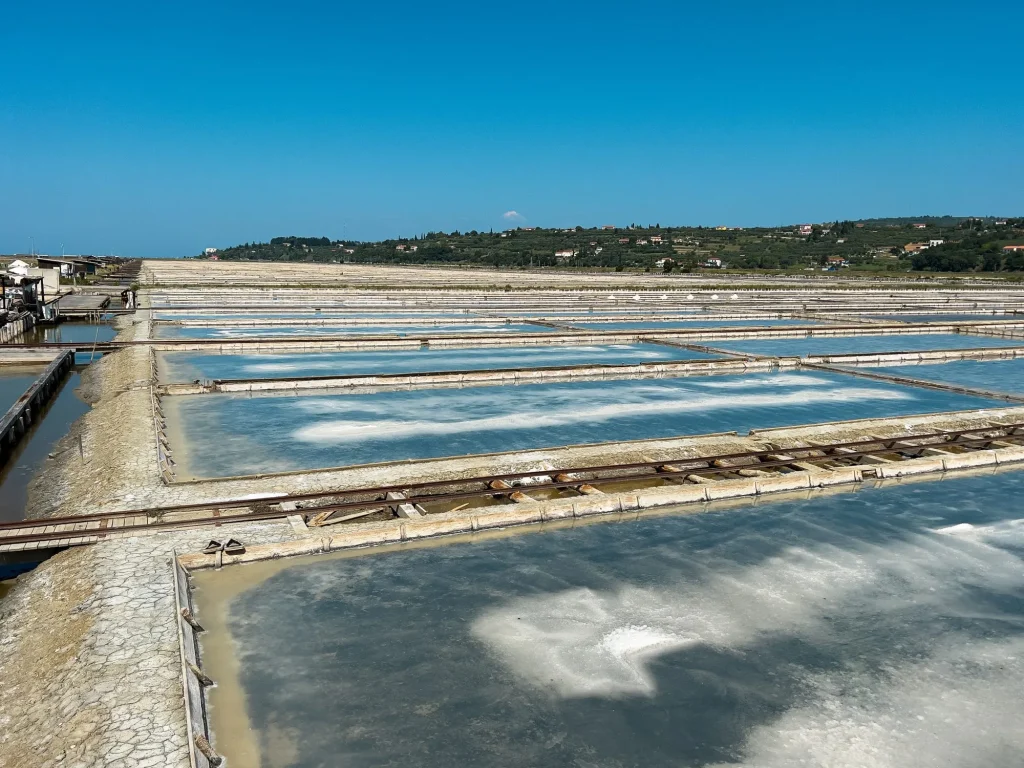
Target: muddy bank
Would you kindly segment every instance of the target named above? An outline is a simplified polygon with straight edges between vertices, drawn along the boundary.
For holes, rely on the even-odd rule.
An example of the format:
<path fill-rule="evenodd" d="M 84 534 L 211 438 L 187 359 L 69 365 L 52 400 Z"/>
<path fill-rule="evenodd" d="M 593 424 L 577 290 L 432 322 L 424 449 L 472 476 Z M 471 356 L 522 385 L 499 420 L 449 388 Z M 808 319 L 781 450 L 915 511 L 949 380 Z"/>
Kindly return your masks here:
<path fill-rule="evenodd" d="M 93 408 L 75 422 L 53 451 L 53 456 L 29 483 L 27 517 L 48 517 L 68 515 L 114 506 L 130 507 L 139 488 L 161 483 L 156 463 L 156 441 L 150 396 L 153 379 L 152 353 L 145 347 L 131 347 L 112 352 L 84 369 L 76 393 Z M 148 337 L 148 321 L 122 316 L 117 319 L 119 341 Z"/>

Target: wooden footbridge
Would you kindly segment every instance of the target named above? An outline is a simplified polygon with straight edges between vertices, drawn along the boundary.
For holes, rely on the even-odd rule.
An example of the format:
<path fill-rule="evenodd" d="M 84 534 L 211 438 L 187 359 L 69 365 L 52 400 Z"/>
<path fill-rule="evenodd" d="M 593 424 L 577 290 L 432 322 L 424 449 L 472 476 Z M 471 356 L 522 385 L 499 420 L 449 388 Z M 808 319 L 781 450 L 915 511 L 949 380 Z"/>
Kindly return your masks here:
<path fill-rule="evenodd" d="M 53 550 L 169 530 L 286 519 L 301 527 L 318 527 L 355 522 L 375 513 L 415 517 L 494 504 L 496 500 L 517 503 L 581 496 L 620 493 L 631 486 L 695 484 L 711 486 L 722 481 L 741 479 L 765 480 L 796 472 L 823 472 L 859 467 L 863 477 L 900 475 L 899 463 L 931 457 L 934 461 L 925 472 L 1001 463 L 994 449 L 1013 449 L 1011 460 L 1024 461 L 1024 423 L 991 424 L 966 430 L 933 432 L 898 438 L 868 435 L 852 442 L 777 446 L 767 442 L 761 450 L 598 466 L 573 466 L 475 477 L 302 494 L 288 494 L 256 500 L 252 498 L 207 502 L 154 509 L 139 509 L 56 518 L 0 523 L 0 558 L 41 550 Z"/>

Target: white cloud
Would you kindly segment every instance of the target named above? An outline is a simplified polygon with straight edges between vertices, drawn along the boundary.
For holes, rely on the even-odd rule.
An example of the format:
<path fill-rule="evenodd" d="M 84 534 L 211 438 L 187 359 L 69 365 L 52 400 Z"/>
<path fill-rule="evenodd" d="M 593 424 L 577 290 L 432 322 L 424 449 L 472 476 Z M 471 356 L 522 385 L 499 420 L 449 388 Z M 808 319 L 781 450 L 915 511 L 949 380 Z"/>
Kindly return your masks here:
<path fill-rule="evenodd" d="M 525 221 L 525 218 L 526 217 L 514 210 L 510 210 L 501 215 L 505 219 L 511 221 Z"/>

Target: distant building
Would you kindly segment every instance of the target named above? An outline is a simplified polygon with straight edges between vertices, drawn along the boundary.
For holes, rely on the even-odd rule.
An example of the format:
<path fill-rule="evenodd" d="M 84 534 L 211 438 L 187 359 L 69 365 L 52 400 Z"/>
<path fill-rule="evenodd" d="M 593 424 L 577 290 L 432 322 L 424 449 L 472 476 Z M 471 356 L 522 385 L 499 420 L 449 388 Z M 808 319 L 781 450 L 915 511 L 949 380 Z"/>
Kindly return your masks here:
<path fill-rule="evenodd" d="M 704 263 L 703 261 L 703 266 L 707 268 L 717 268 L 719 269 L 724 268 L 725 265 L 721 259 L 716 257 L 706 259 Z"/>
<path fill-rule="evenodd" d="M 930 247 L 930 243 L 919 242 L 915 243 L 909 243 L 905 245 L 903 249 L 905 253 L 911 254 L 919 252 L 926 249 Z"/>
<path fill-rule="evenodd" d="M 560 262 L 564 262 L 572 259 L 576 254 L 575 250 L 569 249 L 562 250 L 555 251 L 555 258 Z"/>
<path fill-rule="evenodd" d="M 653 243 L 660 244 L 663 242 L 663 238 L 660 236 L 651 236 L 650 238 L 650 242 Z"/>
<path fill-rule="evenodd" d="M 595 248 L 595 254 L 598 254 L 602 252 L 603 251 L 603 247 L 599 247 L 601 246 Z"/>
<path fill-rule="evenodd" d="M 215 253 L 210 255 L 209 256 L 209 260 L 214 261 L 219 261 L 219 254 Z"/>
<path fill-rule="evenodd" d="M 802 235 L 808 235 L 812 234 L 813 228 L 812 224 L 803 224 L 799 226 L 799 233 Z"/>
<path fill-rule="evenodd" d="M 617 228 L 613 225 L 603 225 L 601 230 L 611 231 L 609 230 L 614 230 Z"/>
<path fill-rule="evenodd" d="M 1004 226 L 1008 223 L 1007 222 L 1006 220 L 998 220 L 993 223 L 997 226 Z"/>
<path fill-rule="evenodd" d="M 405 244 L 399 244 L 394 248 L 398 251 L 406 251 L 407 247 Z"/>
<path fill-rule="evenodd" d="M 7 265 L 7 271 L 12 274 L 22 276 L 27 276 L 30 265 L 26 262 L 19 259 L 15 259 Z"/>
<path fill-rule="evenodd" d="M 618 241 L 621 244 L 629 244 L 631 238 L 625 237 L 621 238 L 619 238 Z"/>
<path fill-rule="evenodd" d="M 655 268 L 664 268 L 666 263 L 670 263 L 674 264 L 675 260 L 671 258 L 663 258 L 655 261 Z"/>
<path fill-rule="evenodd" d="M 1019 252 L 1024 251 L 1024 244 L 1013 244 L 1004 246 L 1002 250 L 1008 252 Z"/>
<path fill-rule="evenodd" d="M 727 226 L 716 226 L 716 231 L 726 231 L 730 228 Z"/>
<path fill-rule="evenodd" d="M 940 246 L 944 244 L 944 239 L 929 239 L 929 247 L 933 247 Z"/>
<path fill-rule="evenodd" d="M 209 247 L 205 249 L 205 255 L 210 256 L 217 253 L 218 249 L 214 247 Z"/>
<path fill-rule="evenodd" d="M 925 229 L 928 225 L 924 223 L 914 223 L 913 226 L 916 229 Z"/>
<path fill-rule="evenodd" d="M 837 256 L 831 256 L 827 258 L 827 263 L 829 267 L 834 268 L 841 268 L 849 266 L 849 262 L 845 258 Z"/>
<path fill-rule="evenodd" d="M 638 238 L 636 241 L 636 245 L 647 245 L 648 243 L 648 239 Z"/>

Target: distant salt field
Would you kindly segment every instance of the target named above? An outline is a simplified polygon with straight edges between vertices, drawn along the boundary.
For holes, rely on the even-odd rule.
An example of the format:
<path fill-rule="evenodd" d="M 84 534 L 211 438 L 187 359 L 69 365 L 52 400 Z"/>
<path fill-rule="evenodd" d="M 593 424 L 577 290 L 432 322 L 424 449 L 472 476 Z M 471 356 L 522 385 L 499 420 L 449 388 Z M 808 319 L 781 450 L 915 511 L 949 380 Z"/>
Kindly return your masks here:
<path fill-rule="evenodd" d="M 259 396 L 219 394 L 165 397 L 164 404 L 182 477 L 212 477 L 539 448 L 546 446 L 663 437 L 849 419 L 978 408 L 994 405 L 993 401 L 941 391 L 860 380 L 840 374 L 796 372 L 737 376 L 480 387 L 353 394 L 306 394 L 299 396 Z"/>
<path fill-rule="evenodd" d="M 279 354 L 212 354 L 189 352 L 159 352 L 161 378 L 167 382 L 225 379 L 268 379 L 306 376 L 349 375 L 371 373 L 395 373 L 583 365 L 630 365 L 688 359 L 713 359 L 712 355 L 675 347 L 652 344 L 616 345 L 499 347 L 447 349 L 429 348 L 406 351 Z"/>
<path fill-rule="evenodd" d="M 332 308 L 328 310 L 286 311 L 277 312 L 271 311 L 248 311 L 244 310 L 211 312 L 180 310 L 173 311 L 159 310 L 154 311 L 154 319 L 168 321 L 191 320 L 268 320 L 285 319 L 308 320 L 331 319 L 343 320 L 348 319 L 406 319 L 413 322 L 422 320 L 468 319 L 472 316 L 466 312 L 402 312 L 345 310 L 344 308 Z"/>
<path fill-rule="evenodd" d="M 1024 359 L 1019 358 L 1008 360 L 982 361 L 967 360 L 951 362 L 939 365 L 912 365 L 879 367 L 868 369 L 876 372 L 971 388 L 980 389 L 1011 394 L 1024 395 Z"/>
<path fill-rule="evenodd" d="M 482 325 L 468 323 L 457 325 L 384 325 L 380 326 L 366 325 L 288 325 L 227 327 L 209 326 L 196 327 L 162 324 L 155 326 L 154 339 L 228 339 L 310 337 L 333 335 L 381 335 L 406 336 L 448 334 L 503 334 L 548 331 L 552 329 L 539 325 L 498 323 Z"/>
<path fill-rule="evenodd" d="M 705 514 L 660 515 L 528 534 L 456 539 L 447 544 L 284 560 L 194 574 L 206 669 L 219 683 L 210 692 L 212 726 L 229 764 L 287 765 L 506 766 L 796 767 L 933 766 L 1017 766 L 1024 744 L 1019 712 L 1024 679 L 1024 521 L 1015 500 L 1024 496 L 1024 475 L 1018 472 L 746 506 Z"/>
<path fill-rule="evenodd" d="M 728 340 L 716 342 L 715 346 L 729 351 L 768 356 L 795 356 L 933 350 L 1013 346 L 1024 341 L 1000 337 L 971 334 L 891 334 L 893 335 L 821 336 L 779 339 L 747 340 Z"/>
<path fill-rule="evenodd" d="M 987 313 L 954 313 L 932 314 L 900 314 L 878 315 L 864 315 L 862 319 L 868 319 L 890 321 L 898 321 L 911 323 L 934 322 L 948 322 L 1002 320 L 1012 320 L 1016 318 L 1024 320 L 1024 315 L 1017 316 L 1001 312 L 995 313 L 989 312 Z"/>
<path fill-rule="evenodd" d="M 612 322 L 576 322 L 570 323 L 575 327 L 597 330 L 668 330 L 674 328 L 723 327 L 735 326 L 750 327 L 763 327 L 809 325 L 813 321 L 790 319 L 750 319 L 746 318 L 719 320 L 703 318 L 681 320 L 626 321 Z"/>

